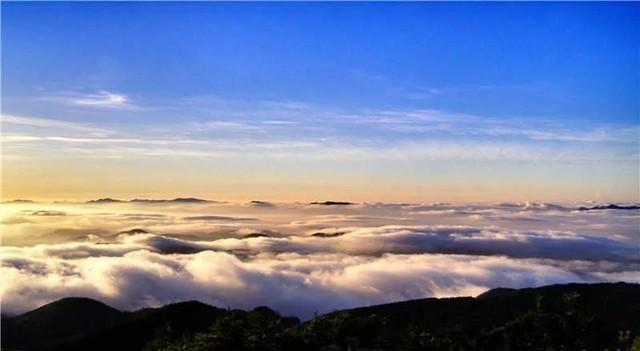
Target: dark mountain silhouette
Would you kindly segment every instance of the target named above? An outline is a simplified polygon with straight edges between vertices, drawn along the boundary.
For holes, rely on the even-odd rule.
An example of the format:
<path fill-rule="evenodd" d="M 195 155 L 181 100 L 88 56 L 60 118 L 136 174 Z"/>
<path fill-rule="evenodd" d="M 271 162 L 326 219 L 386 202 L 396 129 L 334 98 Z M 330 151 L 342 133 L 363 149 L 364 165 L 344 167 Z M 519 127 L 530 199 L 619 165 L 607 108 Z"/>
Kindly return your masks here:
<path fill-rule="evenodd" d="M 50 343 L 59 343 L 63 341 L 88 332 L 113 327 L 124 320 L 126 314 L 98 301 L 86 298 L 70 297 L 48 304 L 29 312 L 10 319 L 3 316 L 2 331 L 2 344 L 3 349 L 9 345 L 18 345 L 22 348 L 29 349 L 37 349 Z"/>
<path fill-rule="evenodd" d="M 266 201 L 257 200 L 253 200 L 248 203 L 250 206 L 257 207 L 274 207 L 274 204 L 270 202 Z"/>
<path fill-rule="evenodd" d="M 15 199 L 13 200 L 3 201 L 3 203 L 10 204 L 18 204 L 23 203 L 28 204 L 36 202 L 32 200 L 22 199 Z"/>
<path fill-rule="evenodd" d="M 110 198 L 101 198 L 99 199 L 86 201 L 87 204 L 97 204 L 120 203 L 126 202 L 139 203 L 206 203 L 212 201 L 196 198 L 185 198 L 163 199 L 138 199 L 138 198 L 126 201 Z"/>
<path fill-rule="evenodd" d="M 65 216 L 68 214 L 67 213 L 62 211 L 48 210 L 41 210 L 37 211 L 34 211 L 30 213 L 30 215 L 35 216 Z"/>
<path fill-rule="evenodd" d="M 202 199 L 196 198 L 176 198 L 172 199 L 133 199 L 128 202 L 141 203 L 203 203 L 210 202 L 210 201 Z"/>
<path fill-rule="evenodd" d="M 208 200 L 201 199 L 197 198 L 174 198 L 174 199 L 169 201 L 174 202 L 178 202 L 193 203 L 197 203 L 208 202 Z"/>
<path fill-rule="evenodd" d="M 118 232 L 118 234 L 144 234 L 149 233 L 149 231 L 139 228 L 134 228 L 132 229 Z"/>
<path fill-rule="evenodd" d="M 321 232 L 318 232 L 314 233 L 310 236 L 316 237 L 327 238 L 331 238 L 341 236 L 347 233 L 348 232 L 337 232 L 331 233 Z"/>
<path fill-rule="evenodd" d="M 3 317 L 2 334 L 3 350 L 7 347 L 28 350 L 139 350 L 165 328 L 170 328 L 172 333 L 191 333 L 205 330 L 212 322 L 227 311 L 195 301 L 177 303 L 158 308 L 149 308 L 131 312 L 122 312 L 94 300 L 83 298 L 70 298 L 54 302 L 22 315 L 12 318 Z"/>
<path fill-rule="evenodd" d="M 640 210 L 640 206 L 637 205 L 623 206 L 618 205 L 614 204 L 610 204 L 608 205 L 601 205 L 590 207 L 579 207 L 578 210 L 581 211 L 606 210 Z"/>
<path fill-rule="evenodd" d="M 453 298 L 429 298 L 346 310 L 354 316 L 376 315 L 385 316 L 390 327 L 401 327 L 407 323 L 416 323 L 431 329 L 437 329 L 462 325 L 478 329 L 493 325 L 498 325 L 525 313 L 541 308 L 558 311 L 564 309 L 562 305 L 569 296 L 576 295 L 579 301 L 574 301 L 576 305 L 571 307 L 584 311 L 605 323 L 612 332 L 620 328 L 632 328 L 640 332 L 640 285 L 625 283 L 603 283 L 599 284 L 576 284 L 554 285 L 537 288 L 513 289 L 499 288 L 490 290 L 474 298 L 467 297 Z"/>
<path fill-rule="evenodd" d="M 269 237 L 269 235 L 262 233 L 249 233 L 251 234 L 247 234 L 243 236 L 242 235 L 242 239 L 258 238 L 261 237 Z"/>
<path fill-rule="evenodd" d="M 253 221 L 257 220 L 256 218 L 240 217 L 221 216 L 217 215 L 201 215 L 199 216 L 191 216 L 183 217 L 184 220 L 195 221 Z"/>
<path fill-rule="evenodd" d="M 99 199 L 86 201 L 86 203 L 91 204 L 112 203 L 120 203 L 125 201 L 111 198 L 101 198 Z"/>
<path fill-rule="evenodd" d="M 351 202 L 335 201 L 326 201 L 322 202 L 311 202 L 310 205 L 315 205 L 334 206 L 339 206 L 354 205 L 356 204 Z"/>
<path fill-rule="evenodd" d="M 3 349 L 36 350 L 159 350 L 169 351 L 224 350 L 525 350 L 637 350 L 640 345 L 640 285 L 626 283 L 568 284 L 525 289 L 493 289 L 477 297 L 445 298 L 428 298 L 338 311 L 315 317 L 304 323 L 293 317 L 283 317 L 267 307 L 258 307 L 251 311 L 221 309 L 198 302 L 187 302 L 123 313 L 96 301 L 79 298 L 64 299 L 13 318 L 3 317 L 2 332 Z"/>

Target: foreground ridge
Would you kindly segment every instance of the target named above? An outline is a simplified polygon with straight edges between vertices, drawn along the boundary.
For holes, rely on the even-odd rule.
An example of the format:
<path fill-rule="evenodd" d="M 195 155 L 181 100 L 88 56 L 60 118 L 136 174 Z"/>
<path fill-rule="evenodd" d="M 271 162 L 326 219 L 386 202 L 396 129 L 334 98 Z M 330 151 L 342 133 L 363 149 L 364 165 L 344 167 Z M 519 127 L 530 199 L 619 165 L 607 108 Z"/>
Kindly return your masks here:
<path fill-rule="evenodd" d="M 332 312 L 303 322 L 294 317 L 284 317 L 267 307 L 258 307 L 250 311 L 222 309 L 195 301 L 177 303 L 158 308 L 148 308 L 132 312 L 119 311 L 98 301 L 85 298 L 66 298 L 14 317 L 2 317 L 2 350 L 336 350 L 584 350 L 614 349 L 640 351 L 640 285 L 627 283 L 603 283 L 598 284 L 571 284 L 522 289 L 494 289 L 475 297 L 419 299 Z"/>

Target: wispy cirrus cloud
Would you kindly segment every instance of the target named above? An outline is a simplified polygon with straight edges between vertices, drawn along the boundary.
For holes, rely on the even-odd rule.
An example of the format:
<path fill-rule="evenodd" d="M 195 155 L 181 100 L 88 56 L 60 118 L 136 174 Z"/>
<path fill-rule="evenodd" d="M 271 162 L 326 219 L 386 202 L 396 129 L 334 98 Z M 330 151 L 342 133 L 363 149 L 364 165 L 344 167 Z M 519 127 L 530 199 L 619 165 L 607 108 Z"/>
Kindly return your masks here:
<path fill-rule="evenodd" d="M 249 133 L 258 133 L 288 139 L 312 135 L 319 137 L 340 135 L 355 140 L 377 136 L 392 141 L 405 141 L 412 136 L 428 137 L 436 135 L 447 138 L 469 137 L 486 139 L 511 138 L 529 142 L 613 143 L 636 143 L 640 130 L 635 125 L 588 125 L 577 127 L 542 118 L 495 117 L 462 112 L 425 108 L 371 109 L 367 108 L 343 108 L 298 101 L 241 101 L 214 96 L 196 96 L 163 103 L 151 109 L 180 114 L 180 123 L 171 123 L 176 119 L 167 115 L 162 119 L 166 122 L 152 125 L 150 130 L 163 130 L 167 132 L 187 134 L 223 132 L 226 138 Z M 133 102 L 129 96 L 104 90 L 88 94 L 65 92 L 45 97 L 45 99 L 71 106 L 90 108 L 121 110 L 137 110 L 143 114 L 141 119 L 145 121 L 144 109 Z"/>
<path fill-rule="evenodd" d="M 122 129 L 122 125 L 111 125 L 113 129 L 109 130 L 89 124 L 10 115 L 4 119 L 9 124 L 30 128 L 26 130 L 7 129 L 3 135 L 3 142 L 41 145 L 52 144 L 61 150 L 71 143 L 78 146 L 68 152 L 79 156 L 92 154 L 96 157 L 155 156 L 174 156 L 216 158 L 247 158 L 339 160 L 417 160 L 436 161 L 459 160 L 567 162 L 637 162 L 636 149 L 629 146 L 637 143 L 638 126 L 600 126 L 589 128 L 570 128 L 540 121 L 536 124 L 518 125 L 518 119 L 494 119 L 470 114 L 428 109 L 382 110 L 340 110 L 293 101 L 259 101 L 245 104 L 211 97 L 180 100 L 174 108 L 194 113 L 192 119 L 185 116 L 179 124 L 170 118 L 143 128 Z M 119 98 L 107 92 L 88 96 L 65 96 L 66 101 L 75 101 L 81 104 L 131 104 L 127 97 Z M 136 111 L 143 114 L 148 111 Z"/>
<path fill-rule="evenodd" d="M 250 123 L 238 121 L 231 121 L 209 120 L 211 121 L 199 122 L 195 122 L 189 123 L 187 128 L 188 132 L 204 132 L 208 131 L 237 132 L 255 132 L 262 131 L 262 128 L 256 125 Z"/>
<path fill-rule="evenodd" d="M 633 143 L 637 142 L 640 132 L 640 128 L 636 126 L 617 127 L 613 126 L 600 126 L 588 129 L 581 129 L 575 128 L 571 129 L 563 128 L 543 128 L 535 129 L 530 127 L 522 128 L 515 128 L 511 126 L 503 126 L 497 125 L 489 128 L 479 128 L 477 132 L 492 136 L 522 136 L 535 141 L 555 141 L 578 142 L 588 142 L 592 143 L 601 142 Z"/>
<path fill-rule="evenodd" d="M 100 92 L 95 94 L 89 94 L 79 98 L 71 99 L 70 102 L 77 105 L 86 106 L 106 107 L 111 108 L 115 108 L 130 107 L 130 99 L 126 95 L 122 94 L 118 94 L 105 91 Z"/>
<path fill-rule="evenodd" d="M 439 110 L 417 110 L 389 110 L 356 112 L 344 115 L 345 119 L 355 124 L 368 125 L 394 132 L 428 134 L 434 132 L 442 132 L 457 136 L 508 137 L 519 137 L 534 141 L 597 142 L 612 142 L 635 143 L 640 133 L 639 126 L 617 125 L 600 125 L 585 127 L 567 126 L 541 120 L 536 123 L 529 122 L 525 123 L 520 119 L 501 119 L 484 116 Z"/>
<path fill-rule="evenodd" d="M 92 93 L 70 92 L 66 92 L 44 96 L 40 98 L 41 100 L 54 102 L 66 105 L 86 108 L 124 110 L 134 110 L 141 109 L 141 107 L 135 104 L 129 96 L 122 93 L 111 92 L 106 90 L 102 90 Z"/>
<path fill-rule="evenodd" d="M 608 143 L 636 143 L 640 130 L 638 126 L 621 124 L 615 125 L 589 124 L 582 126 L 575 126 L 570 121 L 559 124 L 557 120 L 541 118 L 499 117 L 454 111 L 424 108 L 377 109 L 363 108 L 345 108 L 295 101 L 241 101 L 225 99 L 217 96 L 202 96 L 182 100 L 177 104 L 182 108 L 192 108 L 217 118 L 195 123 L 200 131 L 226 131 L 240 133 L 252 132 L 277 133 L 277 136 L 290 138 L 311 135 L 320 137 L 325 136 L 342 136 L 356 142 L 374 136 L 379 138 L 383 137 L 393 145 L 407 140 L 412 137 L 430 137 L 437 136 L 445 138 L 479 138 L 485 141 L 508 138 L 522 142 Z"/>
<path fill-rule="evenodd" d="M 584 163 L 637 162 L 637 156 L 631 151 L 593 150 L 570 147 L 531 146 L 513 142 L 451 142 L 437 141 L 388 143 L 383 141 L 363 142 L 335 139 L 317 139 L 305 141 L 289 140 L 257 140 L 250 138 L 227 138 L 216 140 L 139 135 L 134 137 L 92 137 L 49 135 L 42 136 L 26 134 L 4 133 L 1 139 L 2 143 L 23 144 L 32 144 L 36 146 L 55 146 L 64 155 L 68 154 L 74 157 L 108 158 L 119 157 L 179 157 L 213 159 L 274 159 L 338 161 L 361 160 L 380 161 L 391 160 L 438 161 L 529 161 L 547 163 L 567 162 L 572 163 Z M 77 145 L 82 147 L 68 148 L 64 145 Z"/>
<path fill-rule="evenodd" d="M 75 132 L 90 133 L 91 135 L 98 136 L 110 135 L 114 133 L 114 131 L 108 129 L 96 127 L 96 126 L 86 123 L 73 122 L 55 119 L 26 116 L 21 116 L 9 114 L 3 114 L 1 120 L 2 124 L 6 124 L 38 128 L 43 129 L 46 131 L 53 129 L 60 131 L 70 131 Z"/>
<path fill-rule="evenodd" d="M 86 144 L 103 145 L 126 144 L 139 144 L 160 145 L 193 144 L 206 144 L 208 141 L 178 139 L 172 138 L 163 139 L 153 138 L 123 138 L 101 137 L 76 137 L 54 136 L 40 136 L 20 134 L 3 134 L 0 140 L 5 143 L 9 143 L 13 142 L 17 143 L 34 142 L 53 142 L 69 144 Z"/>

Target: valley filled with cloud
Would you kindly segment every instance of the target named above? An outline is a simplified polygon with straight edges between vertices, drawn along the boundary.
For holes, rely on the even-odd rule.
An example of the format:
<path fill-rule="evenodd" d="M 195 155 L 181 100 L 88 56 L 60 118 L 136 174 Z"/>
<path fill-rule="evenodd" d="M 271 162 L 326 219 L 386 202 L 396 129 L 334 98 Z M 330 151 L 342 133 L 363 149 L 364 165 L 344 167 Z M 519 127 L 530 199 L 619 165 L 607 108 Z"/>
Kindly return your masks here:
<path fill-rule="evenodd" d="M 4 314 L 17 314 L 63 297 L 84 296 L 103 301 L 118 308 L 129 310 L 187 300 L 198 300 L 221 307 L 244 308 L 267 305 L 283 313 L 308 318 L 316 312 L 426 297 L 474 296 L 494 287 L 529 287 L 558 283 L 616 281 L 640 282 L 640 234 L 637 227 L 640 211 L 634 206 L 618 208 L 598 207 L 592 204 L 491 203 L 474 204 L 448 203 L 413 204 L 320 202 L 316 203 L 272 203 L 265 201 L 238 203 L 178 199 L 165 201 L 101 201 L 85 203 L 60 202 L 56 203 L 17 202 L 2 204 L 3 235 L 1 281 Z"/>

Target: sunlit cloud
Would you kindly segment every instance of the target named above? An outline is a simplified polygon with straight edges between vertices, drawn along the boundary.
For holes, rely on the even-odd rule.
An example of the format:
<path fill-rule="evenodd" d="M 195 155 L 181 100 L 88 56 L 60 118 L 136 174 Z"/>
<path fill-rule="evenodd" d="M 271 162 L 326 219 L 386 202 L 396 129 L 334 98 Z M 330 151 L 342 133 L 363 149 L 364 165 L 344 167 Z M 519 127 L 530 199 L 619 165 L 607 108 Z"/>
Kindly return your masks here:
<path fill-rule="evenodd" d="M 65 296 L 89 296 L 124 309 L 132 309 L 194 299 L 217 305 L 245 308 L 268 304 L 282 312 L 308 318 L 314 312 L 415 298 L 474 295 L 496 286 L 521 287 L 570 282 L 640 281 L 640 245 L 637 234 L 638 210 L 577 211 L 580 204 L 511 203 L 491 204 L 358 204 L 346 206 L 313 206 L 305 204 L 256 202 L 248 203 L 208 203 L 188 204 L 166 203 L 4 203 L 1 285 L 4 312 L 17 313 Z M 525 216 L 536 221 L 519 221 Z"/>

